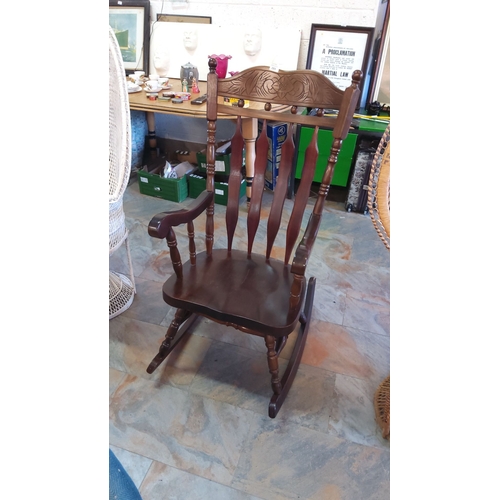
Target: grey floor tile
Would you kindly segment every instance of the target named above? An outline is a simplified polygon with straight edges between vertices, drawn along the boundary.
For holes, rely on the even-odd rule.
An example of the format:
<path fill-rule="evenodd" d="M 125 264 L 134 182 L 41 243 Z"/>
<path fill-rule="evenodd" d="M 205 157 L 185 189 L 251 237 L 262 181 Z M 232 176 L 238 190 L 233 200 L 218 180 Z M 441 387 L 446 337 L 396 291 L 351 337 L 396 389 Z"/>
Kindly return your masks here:
<path fill-rule="evenodd" d="M 282 421 L 285 425 L 289 423 L 297 424 L 323 433 L 328 426 L 327 422 L 334 399 L 336 374 L 317 368 L 301 364 L 289 392 L 281 409 L 276 418 L 276 421 Z"/>
<path fill-rule="evenodd" d="M 315 291 L 312 316 L 315 320 L 326 321 L 336 324 L 342 325 L 344 320 L 344 316 L 346 309 L 346 292 L 335 287 L 322 283 L 316 286 Z"/>
<path fill-rule="evenodd" d="M 188 388 L 200 366 L 211 344 L 211 340 L 206 338 L 194 336 L 185 336 L 173 352 L 160 365 L 153 374 L 148 374 L 146 370 L 149 364 L 157 354 L 166 332 L 164 327 L 132 319 L 122 315 L 110 320 L 110 366 L 117 370 L 149 380 L 153 380 L 158 385 L 170 385 L 182 388 Z"/>
<path fill-rule="evenodd" d="M 170 254 L 163 241 L 163 244 L 155 249 L 155 251 L 150 252 L 148 260 L 144 264 L 142 271 L 139 276 L 144 279 L 156 281 L 162 284 L 173 274 L 172 262 L 171 261 Z"/>
<path fill-rule="evenodd" d="M 351 296 L 348 292 L 346 299 L 346 307 L 344 317 L 344 326 L 385 335 L 390 335 L 390 307 L 388 301 L 372 295 L 366 296 L 359 298 Z"/>
<path fill-rule="evenodd" d="M 222 484 L 229 485 L 233 477 L 241 452 L 242 447 L 252 423 L 258 417 L 253 413 L 231 405 L 200 396 L 166 385 L 158 387 L 153 382 L 128 375 L 115 392 L 110 405 L 110 423 L 109 438 L 112 445 L 116 446 Z"/>
<path fill-rule="evenodd" d="M 145 477 L 153 462 L 151 459 L 142 456 L 112 445 L 110 445 L 110 448 L 122 465 L 138 489 L 139 489 Z"/>
<path fill-rule="evenodd" d="M 388 338 L 368 332 L 363 332 L 326 322 L 313 320 L 309 332 L 302 359 L 302 363 L 336 373 L 364 379 L 379 379 L 382 373 L 384 378 L 389 365 Z"/>
<path fill-rule="evenodd" d="M 119 385 L 123 378 L 125 377 L 126 373 L 123 372 L 112 368 L 110 368 L 109 371 L 109 396 L 111 397 L 114 392 Z"/>
<path fill-rule="evenodd" d="M 319 500 L 339 499 L 344 500 L 387 500 L 389 496 L 389 451 L 378 448 L 363 446 L 332 435 L 328 435 L 291 423 L 261 420 L 255 423 L 243 450 L 232 484 L 233 487 L 269 500 L 296 499 L 303 498 Z"/>
<path fill-rule="evenodd" d="M 110 320 L 109 325 L 109 334 L 110 342 L 109 351 L 110 367 L 123 372 L 139 376 L 145 373 L 150 360 L 156 354 L 159 345 L 165 333 L 165 329 L 162 327 L 130 318 L 123 314 Z"/>
<path fill-rule="evenodd" d="M 390 264 L 390 255 L 377 233 L 369 216 L 355 213 L 346 213 L 342 210 L 325 211 L 322 222 L 322 226 L 318 236 L 322 239 L 333 242 L 338 241 L 342 241 L 342 236 L 346 237 L 350 243 L 349 254 L 346 253 L 344 259 L 388 268 Z M 337 257 L 336 253 L 329 251 L 330 255 Z"/>
<path fill-rule="evenodd" d="M 266 354 L 224 343 L 214 342 L 195 377 L 190 388 L 190 392 L 247 409 L 265 417 L 268 413 L 269 402 L 273 394 Z M 326 371 L 302 365 L 299 369 L 277 419 L 298 423 L 307 427 L 327 432 L 329 415 L 334 393 L 335 375 Z M 280 376 L 284 373 L 288 362 L 285 358 L 280 360 Z"/>
<path fill-rule="evenodd" d="M 380 335 L 354 329 L 346 328 L 346 330 L 355 344 L 358 352 L 363 356 L 365 363 L 370 367 L 366 377 L 362 377 L 372 384 L 371 389 L 374 391 L 383 380 L 389 375 L 390 369 L 390 339 L 388 336 L 381 334 Z"/>
<path fill-rule="evenodd" d="M 349 261 L 332 257 L 329 253 L 325 253 L 322 266 L 323 274 L 316 274 L 319 283 L 328 284 L 346 292 L 351 294 L 358 293 L 384 298 L 388 300 L 390 295 L 390 273 L 387 268 L 375 266 L 361 262 Z"/>
<path fill-rule="evenodd" d="M 147 225 L 154 215 L 166 211 L 179 209 L 179 205 L 186 205 L 191 200 L 186 200 L 181 204 L 163 199 L 140 194 L 139 184 L 136 179 L 129 183 L 124 195 L 124 205 L 126 208 L 126 216 L 136 218 L 142 220 Z"/>
<path fill-rule="evenodd" d="M 272 392 L 266 354 L 243 348 L 214 340 L 190 387 L 191 392 L 236 406 L 263 414 L 267 414 L 267 408 Z"/>
<path fill-rule="evenodd" d="M 155 281 L 136 278 L 136 288 L 137 292 L 131 305 L 122 315 L 126 317 L 139 320 L 157 325 L 159 325 L 170 307 L 163 302 L 162 291 L 162 283 Z"/>
<path fill-rule="evenodd" d="M 333 258 L 345 260 L 351 260 L 352 248 L 355 239 L 352 236 L 333 232 L 325 228 L 319 231 L 314 247 L 313 254 L 316 258 L 321 258 L 325 255 L 328 255 Z"/>
<path fill-rule="evenodd" d="M 218 483 L 155 461 L 143 483 L 140 492 L 143 500 L 212 500 L 259 500 L 259 498 Z"/>
<path fill-rule="evenodd" d="M 383 438 L 375 419 L 374 400 L 374 392 L 373 385 L 366 380 L 337 374 L 331 415 L 328 428 L 331 433 L 355 443 L 387 449 L 389 448 L 389 442 Z"/>

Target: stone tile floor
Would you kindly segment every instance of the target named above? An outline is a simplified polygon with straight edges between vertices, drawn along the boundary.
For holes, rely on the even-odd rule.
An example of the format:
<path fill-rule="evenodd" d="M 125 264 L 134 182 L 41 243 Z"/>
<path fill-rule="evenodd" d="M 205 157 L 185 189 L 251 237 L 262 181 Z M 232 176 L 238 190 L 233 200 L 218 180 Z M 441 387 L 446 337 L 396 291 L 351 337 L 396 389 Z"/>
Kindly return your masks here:
<path fill-rule="evenodd" d="M 163 302 L 161 288 L 166 277 L 172 273 L 166 242 L 149 237 L 146 226 L 154 214 L 167 210 L 180 208 L 178 204 L 140 194 L 138 185 L 133 178 L 123 198 L 137 289 L 131 308 L 109 322 L 109 445 L 138 487 L 144 500 L 249 499 L 373 500 L 389 498 L 390 443 L 383 439 L 375 420 L 373 398 L 376 388 L 389 373 L 389 334 L 390 286 L 389 253 L 377 235 L 368 215 L 346 212 L 342 203 L 327 201 L 323 222 L 308 269 L 317 279 L 313 318 L 301 364 L 290 392 L 276 419 L 268 419 L 267 408 L 271 390 L 263 340 L 201 318 L 191 328 L 192 332 L 151 376 L 146 371 L 147 365 L 156 354 L 174 311 Z M 127 273 L 126 252 L 123 245 L 110 259 L 110 270 Z M 285 363 L 294 344 L 290 341 L 280 356 Z M 216 225 L 222 223 L 224 207 L 216 206 Z M 180 247 L 186 248 L 186 234 L 179 230 L 177 234 Z M 204 225 L 200 222 L 195 228 L 201 245 Z M 272 194 L 265 193 L 264 206 L 268 211 Z M 244 217 L 247 208 L 242 200 L 240 208 Z M 290 204 L 287 199 L 284 214 L 288 217 Z"/>

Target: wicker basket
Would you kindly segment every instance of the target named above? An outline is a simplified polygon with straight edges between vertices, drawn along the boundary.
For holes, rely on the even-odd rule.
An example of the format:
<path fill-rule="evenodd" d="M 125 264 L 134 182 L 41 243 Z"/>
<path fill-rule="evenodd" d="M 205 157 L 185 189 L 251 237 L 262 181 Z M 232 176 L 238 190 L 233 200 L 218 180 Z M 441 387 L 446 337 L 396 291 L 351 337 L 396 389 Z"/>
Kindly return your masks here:
<path fill-rule="evenodd" d="M 369 193 L 368 200 L 368 206 L 370 215 L 374 226 L 380 238 L 383 242 L 388 250 L 390 250 L 390 123 L 386 129 L 382 137 L 373 160 L 370 176 L 368 189 Z M 374 403 L 377 423 L 381 427 L 383 438 L 390 439 L 390 377 L 388 376 L 380 385 L 375 394 Z"/>
<path fill-rule="evenodd" d="M 388 376 L 379 386 L 375 394 L 374 403 L 377 422 L 381 429 L 383 437 L 386 439 L 390 439 L 390 376 Z"/>

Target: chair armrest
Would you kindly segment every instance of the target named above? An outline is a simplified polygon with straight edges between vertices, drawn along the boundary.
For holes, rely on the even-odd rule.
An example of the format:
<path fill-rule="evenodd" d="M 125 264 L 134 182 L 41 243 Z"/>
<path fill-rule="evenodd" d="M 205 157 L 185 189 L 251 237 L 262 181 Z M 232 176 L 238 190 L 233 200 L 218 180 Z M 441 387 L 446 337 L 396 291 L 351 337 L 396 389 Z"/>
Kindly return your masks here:
<path fill-rule="evenodd" d="M 310 217 L 303 237 L 296 249 L 290 272 L 304 277 L 308 260 L 320 226 L 321 216 L 312 213 Z"/>
<path fill-rule="evenodd" d="M 194 220 L 209 206 L 213 199 L 214 193 L 204 190 L 187 208 L 169 212 L 163 212 L 156 215 L 152 218 L 148 226 L 148 235 L 161 239 L 166 238 L 171 228 Z"/>

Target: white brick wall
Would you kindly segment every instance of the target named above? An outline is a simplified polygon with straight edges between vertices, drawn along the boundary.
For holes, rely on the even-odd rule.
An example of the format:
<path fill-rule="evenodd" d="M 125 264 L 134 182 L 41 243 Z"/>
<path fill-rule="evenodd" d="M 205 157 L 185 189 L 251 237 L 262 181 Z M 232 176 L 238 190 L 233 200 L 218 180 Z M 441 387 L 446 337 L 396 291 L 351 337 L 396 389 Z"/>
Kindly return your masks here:
<path fill-rule="evenodd" d="M 234 24 L 248 24 L 249 20 L 253 23 L 261 26 L 274 27 L 284 26 L 295 27 L 301 30 L 301 44 L 298 63 L 298 69 L 305 69 L 311 27 L 313 23 L 321 24 L 344 25 L 371 27 L 376 25 L 377 16 L 380 0 L 249 0 L 243 1 L 221 0 L 217 1 L 207 0 L 189 0 L 185 3 L 168 1 L 154 0 L 151 4 L 151 17 L 152 21 L 156 20 L 157 14 L 162 12 L 167 14 L 212 16 L 212 24 L 221 25 Z"/>
<path fill-rule="evenodd" d="M 286 26 L 301 29 L 301 41 L 297 69 L 304 69 L 306 64 L 310 33 L 312 24 L 324 24 L 375 27 L 377 22 L 377 16 L 381 0 L 217 0 L 187 0 L 188 3 L 156 0 L 151 0 L 151 20 L 156 21 L 157 13 L 202 16 L 212 16 L 212 24 L 221 25 L 247 25 L 251 23 L 259 26 L 274 27 Z M 156 114 L 156 132 L 158 137 L 179 139 L 202 143 L 206 141 L 206 122 L 202 120 L 185 119 L 168 115 Z M 222 124 L 217 135 L 219 139 L 231 136 L 230 123 Z"/>

